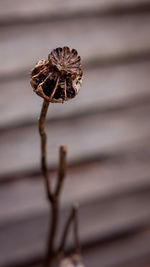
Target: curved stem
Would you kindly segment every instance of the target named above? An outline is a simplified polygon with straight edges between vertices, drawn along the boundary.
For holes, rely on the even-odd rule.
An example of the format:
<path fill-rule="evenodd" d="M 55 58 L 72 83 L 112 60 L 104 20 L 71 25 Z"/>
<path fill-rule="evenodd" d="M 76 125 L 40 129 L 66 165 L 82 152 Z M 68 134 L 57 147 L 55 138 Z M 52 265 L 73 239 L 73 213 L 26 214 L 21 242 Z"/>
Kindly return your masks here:
<path fill-rule="evenodd" d="M 41 139 L 41 169 L 45 180 L 46 194 L 50 205 L 51 211 L 50 215 L 51 215 L 50 225 L 50 229 L 48 239 L 47 250 L 45 262 L 44 266 L 47 267 L 51 266 L 52 263 L 54 258 L 55 254 L 54 248 L 57 231 L 58 218 L 59 208 L 59 195 L 60 195 L 64 180 L 66 171 L 66 155 L 67 149 L 65 146 L 61 146 L 60 149 L 60 155 L 59 166 L 58 179 L 55 191 L 52 194 L 50 180 L 49 178 L 47 165 L 46 156 L 47 156 L 46 149 L 46 139 L 47 139 L 45 131 L 45 122 L 48 109 L 50 103 L 46 100 L 44 100 L 42 107 L 40 116 L 39 121 L 39 131 Z"/>
<path fill-rule="evenodd" d="M 53 201 L 51 209 L 51 225 L 49 235 L 48 248 L 47 253 L 47 257 L 46 261 L 45 266 L 46 267 L 50 266 L 53 260 L 54 256 L 54 243 L 57 231 L 58 220 L 59 208 L 59 198 L 63 184 L 66 172 L 66 158 L 67 148 L 64 146 L 60 146 L 60 153 L 59 166 L 58 175 L 58 179 L 55 192 L 53 196 Z"/>
<path fill-rule="evenodd" d="M 66 242 L 70 228 L 72 223 L 74 223 L 74 238 L 75 252 L 78 254 L 80 254 L 80 243 L 79 238 L 78 221 L 77 213 L 78 211 L 78 206 L 76 205 L 74 205 L 68 218 L 65 226 L 64 231 L 62 235 L 60 246 L 58 251 L 58 255 L 59 253 L 60 255 L 64 253 Z"/>
<path fill-rule="evenodd" d="M 56 235 L 57 230 L 58 218 L 58 201 L 54 201 L 52 206 L 51 207 L 51 220 L 49 234 L 48 238 L 47 251 L 46 255 L 45 264 L 44 266 L 46 267 L 50 267 L 51 266 L 54 259 L 55 254 L 54 247 L 54 243 Z"/>
<path fill-rule="evenodd" d="M 81 252 L 80 242 L 79 237 L 79 233 L 78 218 L 78 208 L 77 206 L 73 207 L 75 208 L 74 223 L 74 238 L 75 248 L 76 254 L 80 254 Z"/>
<path fill-rule="evenodd" d="M 66 162 L 66 158 L 67 148 L 66 146 L 60 146 L 60 150 L 59 163 L 58 176 L 56 188 L 54 196 L 55 196 L 55 199 L 58 199 L 62 189 L 64 180 L 66 173 L 67 166 Z"/>
<path fill-rule="evenodd" d="M 45 178 L 46 194 L 49 201 L 52 202 L 52 197 L 50 183 L 48 173 L 46 158 L 47 155 L 46 150 L 46 139 L 47 139 L 45 131 L 45 123 L 47 111 L 49 106 L 49 102 L 45 100 L 44 101 L 42 107 L 40 116 L 39 121 L 39 131 L 41 138 L 41 168 L 44 178 Z"/>

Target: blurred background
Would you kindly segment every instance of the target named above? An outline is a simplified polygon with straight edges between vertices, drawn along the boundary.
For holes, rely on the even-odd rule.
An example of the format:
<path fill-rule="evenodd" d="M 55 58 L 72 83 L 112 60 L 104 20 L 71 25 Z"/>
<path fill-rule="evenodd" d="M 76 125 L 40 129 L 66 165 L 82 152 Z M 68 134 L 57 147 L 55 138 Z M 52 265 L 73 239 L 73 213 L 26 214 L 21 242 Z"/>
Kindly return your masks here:
<path fill-rule="evenodd" d="M 48 53 L 54 48 L 61 46 L 67 46 L 77 49 L 81 56 L 84 73 L 83 85 L 78 96 L 71 101 L 63 104 L 50 104 L 47 121 L 48 147 L 48 159 L 49 167 L 53 181 L 55 181 L 58 162 L 58 151 L 59 145 L 68 145 L 68 172 L 62 196 L 60 231 L 73 202 L 80 202 L 80 234 L 84 260 L 87 267 L 150 267 L 150 112 L 150 0 L 140 0 L 40 0 L 0 0 L 0 171 L 0 267 L 17 266 L 40 266 L 45 252 L 48 229 L 48 206 L 45 195 L 43 179 L 40 172 L 40 142 L 37 123 L 43 100 L 34 93 L 29 83 L 31 69 L 39 59 L 47 58 Z"/>

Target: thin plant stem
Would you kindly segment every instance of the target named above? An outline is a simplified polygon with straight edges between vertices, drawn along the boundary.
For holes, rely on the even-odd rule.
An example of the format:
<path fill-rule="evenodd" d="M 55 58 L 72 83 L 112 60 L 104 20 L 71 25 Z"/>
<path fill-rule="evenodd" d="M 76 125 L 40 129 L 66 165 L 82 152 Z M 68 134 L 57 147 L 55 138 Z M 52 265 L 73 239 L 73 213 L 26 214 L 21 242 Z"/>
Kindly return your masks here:
<path fill-rule="evenodd" d="M 74 236 L 75 248 L 76 254 L 80 254 L 81 253 L 81 249 L 79 237 L 79 232 L 78 217 L 78 206 L 75 207 L 74 222 Z"/>
<path fill-rule="evenodd" d="M 39 123 L 39 131 L 41 138 L 41 168 L 45 181 L 46 193 L 50 206 L 51 211 L 50 214 L 50 227 L 48 239 L 47 250 L 46 257 L 44 265 L 45 267 L 49 267 L 52 265 L 55 255 L 56 255 L 55 250 L 55 243 L 57 231 L 58 222 L 59 208 L 59 197 L 62 189 L 67 167 L 66 160 L 67 149 L 66 146 L 60 146 L 59 166 L 58 173 L 58 177 L 55 190 L 52 194 L 50 180 L 49 178 L 47 164 L 46 142 L 45 123 L 46 117 L 49 105 L 48 101 L 44 100 L 40 116 Z M 66 241 L 71 224 L 74 222 L 74 238 L 76 253 L 80 253 L 80 246 L 78 234 L 78 227 L 77 210 L 77 206 L 74 206 L 68 219 L 65 226 L 60 245 L 58 252 L 61 253 L 64 251 L 64 246 L 65 248 Z"/>
<path fill-rule="evenodd" d="M 46 194 L 49 201 L 52 202 L 52 196 L 50 182 L 48 172 L 46 157 L 47 157 L 46 144 L 47 136 L 46 138 L 45 127 L 45 122 L 48 109 L 49 105 L 49 102 L 45 100 L 44 101 L 42 107 L 40 116 L 39 121 L 39 131 L 41 139 L 41 169 L 45 180 Z"/>
<path fill-rule="evenodd" d="M 60 146 L 60 154 L 59 165 L 58 176 L 56 188 L 55 193 L 55 195 L 54 195 L 56 199 L 58 198 L 61 192 L 64 180 L 66 173 L 67 166 L 66 162 L 66 158 L 67 148 L 66 146 Z"/>
<path fill-rule="evenodd" d="M 65 249 L 66 242 L 70 227 L 74 219 L 75 212 L 75 208 L 73 207 L 69 216 L 66 223 L 63 234 L 62 235 L 60 246 L 58 252 L 59 254 L 63 254 Z"/>
<path fill-rule="evenodd" d="M 51 266 L 55 253 L 54 248 L 56 235 L 57 233 L 58 220 L 59 210 L 59 198 L 62 187 L 66 172 L 66 158 L 67 148 L 64 146 L 60 146 L 60 156 L 59 165 L 58 178 L 54 195 L 53 196 L 53 200 L 51 208 L 51 219 L 49 236 L 47 250 L 47 255 L 45 265 L 45 267 Z"/>
<path fill-rule="evenodd" d="M 50 229 L 48 239 L 47 250 L 45 264 L 44 266 L 46 267 L 50 267 L 51 266 L 54 259 L 55 254 L 54 247 L 55 240 L 57 231 L 58 215 L 58 202 L 54 200 L 53 205 L 51 207 L 51 212 Z"/>
<path fill-rule="evenodd" d="M 65 226 L 64 231 L 62 235 L 60 246 L 58 252 L 59 255 L 63 254 L 65 249 L 66 243 L 66 242 L 70 228 L 73 222 L 74 224 L 74 238 L 75 252 L 78 254 L 80 254 L 80 245 L 79 238 L 78 223 L 78 219 L 77 215 L 78 207 L 77 205 L 74 205 L 68 218 Z"/>
<path fill-rule="evenodd" d="M 52 249 L 53 243 L 49 241 L 50 240 L 54 240 L 53 227 L 54 229 L 55 221 L 57 221 L 57 216 L 56 218 L 57 212 L 55 211 L 56 209 L 56 205 L 54 205 L 54 199 L 53 195 L 51 191 L 51 186 L 48 172 L 47 163 L 46 143 L 47 139 L 45 131 L 45 125 L 46 117 L 49 105 L 49 102 L 45 100 L 44 99 L 43 103 L 39 120 L 39 131 L 41 138 L 41 168 L 45 181 L 45 185 L 47 198 L 50 205 L 51 211 L 51 215 L 50 232 L 50 236 L 48 241 L 48 245 L 46 257 L 45 266 L 48 266 L 49 252 L 50 251 L 54 250 Z M 50 257 L 52 257 L 52 253 L 50 253 Z M 50 245 L 50 249 L 49 247 Z"/>

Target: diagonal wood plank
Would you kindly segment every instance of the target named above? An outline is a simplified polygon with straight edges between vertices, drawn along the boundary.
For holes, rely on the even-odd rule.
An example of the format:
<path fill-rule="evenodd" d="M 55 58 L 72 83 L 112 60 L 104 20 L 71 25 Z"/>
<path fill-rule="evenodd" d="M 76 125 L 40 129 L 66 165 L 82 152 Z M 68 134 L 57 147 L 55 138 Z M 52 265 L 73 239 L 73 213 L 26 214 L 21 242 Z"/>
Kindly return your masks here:
<path fill-rule="evenodd" d="M 118 196 L 111 197 L 103 201 L 99 199 L 96 201 L 84 204 L 80 206 L 80 220 L 81 238 L 82 242 L 89 242 L 93 240 L 101 240 L 108 239 L 110 236 L 125 232 L 135 228 L 141 227 L 149 222 L 150 218 L 149 206 L 150 196 L 149 188 L 147 186 L 146 189 L 133 193 L 122 194 L 119 198 Z M 6 266 L 6 264 L 17 264 L 21 265 L 24 261 L 30 261 L 38 257 L 43 257 L 44 253 L 46 236 L 47 236 L 48 224 L 48 216 L 44 211 L 43 214 L 38 214 L 30 218 L 16 221 L 12 224 L 5 224 L 0 229 L 1 249 L 0 262 L 1 266 Z M 65 210 L 61 216 L 61 220 L 60 225 L 63 225 L 66 217 L 66 213 Z M 9 250 L 9 257 L 7 257 L 8 253 Z M 13 243 L 15 238 L 15 244 Z"/>
<path fill-rule="evenodd" d="M 83 242 L 97 239 L 102 240 L 110 236 L 125 232 L 136 228 L 148 223 L 150 219 L 149 207 L 150 195 L 150 176 L 149 178 L 150 168 L 149 159 L 148 155 L 149 151 L 148 140 L 142 140 L 133 148 L 129 147 L 126 151 L 109 161 L 104 163 L 96 161 L 73 168 L 69 168 L 69 170 L 62 197 L 62 206 L 63 212 L 61 217 L 62 221 L 60 225 L 64 222 L 68 208 L 75 202 L 80 202 L 80 213 L 81 237 Z M 13 264 L 18 263 L 21 267 L 21 262 L 30 261 L 36 257 L 43 257 L 44 247 L 46 238 L 48 218 L 48 208 L 45 197 L 43 181 L 41 177 L 36 177 L 36 179 L 26 179 L 7 184 L 0 187 L 0 252 L 1 250 L 0 259 L 1 266 L 6 266 L 6 264 Z M 143 251 L 139 246 L 140 252 L 144 253 L 146 247 L 150 246 L 145 246 Z M 122 258 L 115 257 L 115 261 Z M 129 254 L 125 253 L 123 257 L 125 257 Z"/>
<path fill-rule="evenodd" d="M 127 191 L 137 190 L 145 185 L 150 186 L 150 179 L 149 175 L 150 171 L 150 162 L 149 158 L 150 150 L 147 144 L 150 140 L 144 140 L 139 144 L 138 142 L 135 147 L 129 148 L 123 152 L 115 155 L 108 160 L 103 162 L 99 159 L 75 166 L 69 167 L 67 173 L 67 177 L 65 182 L 64 191 L 62 194 L 62 207 L 67 207 L 72 203 L 77 201 L 83 204 L 98 198 L 101 199 L 109 197 L 116 194 L 121 194 Z M 40 213 L 47 210 L 45 195 L 44 189 L 45 190 L 43 178 L 36 175 L 36 177 L 25 176 L 23 179 L 19 179 L 13 183 L 1 185 L 0 190 L 0 226 L 17 220 L 18 219 Z M 53 187 L 56 179 L 56 171 L 55 173 L 51 173 Z"/>
<path fill-rule="evenodd" d="M 150 257 L 149 246 L 150 234 L 149 229 L 145 229 L 142 231 L 140 231 L 135 234 L 135 233 L 126 236 L 118 239 L 116 238 L 110 242 L 109 241 L 103 244 L 104 243 L 97 242 L 96 244 L 92 244 L 88 247 L 84 247 L 82 250 L 83 257 L 83 261 L 86 267 L 92 267 L 90 266 L 99 267 L 99 266 L 106 267 L 113 267 L 111 266 L 120 267 L 149 267 L 150 265 Z M 42 265 L 41 260 L 37 262 L 39 263 L 31 264 L 32 267 L 41 267 Z M 132 245 L 132 250 L 131 248 Z"/>
<path fill-rule="evenodd" d="M 122 264 L 121 266 L 119 265 L 116 267 L 149 267 L 150 265 L 150 259 L 148 255 L 143 255 L 143 257 L 140 257 L 137 259 L 132 260 L 126 264 Z"/>
<path fill-rule="evenodd" d="M 106 12 L 110 10 L 114 10 L 117 8 L 122 8 L 122 9 L 126 8 L 135 7 L 141 5 L 148 5 L 150 1 L 144 0 L 129 0 L 131 1 L 122 0 L 121 2 L 118 0 L 102 0 L 86 1 L 80 0 L 72 1 L 74 0 L 66 1 L 67 0 L 51 1 L 43 0 L 42 2 L 39 0 L 38 1 L 32 0 L 22 0 L 21 2 L 18 0 L 13 1 L 9 0 L 1 0 L 0 19 L 0 23 L 18 21 L 25 21 L 32 20 L 37 17 L 39 17 L 39 19 L 47 17 L 50 19 L 55 18 L 67 16 L 80 15 L 99 11 L 100 12 Z"/>
<path fill-rule="evenodd" d="M 96 110 L 105 110 L 124 105 L 133 102 L 139 101 L 150 96 L 150 77 L 149 73 L 150 65 L 150 61 L 144 61 L 142 62 L 131 63 L 108 66 L 104 68 L 99 67 L 86 70 L 85 69 L 83 85 L 79 94 L 75 99 L 64 104 L 62 109 L 62 105 L 53 105 L 53 112 L 48 112 L 48 117 L 53 119 L 65 117 L 69 117 L 83 113 L 89 113 Z M 40 108 L 42 99 L 34 94 L 29 83 L 29 77 L 0 83 L 0 115 L 0 128 L 3 129 L 6 127 L 13 127 L 21 123 L 21 125 L 34 122 L 39 115 Z"/>
<path fill-rule="evenodd" d="M 70 162 L 80 161 L 82 159 L 94 157 L 100 153 L 105 154 L 117 151 L 133 145 L 136 141 L 140 141 L 140 139 L 149 136 L 149 103 L 145 104 L 141 106 L 118 112 L 103 114 L 98 113 L 85 116 L 81 116 L 70 120 L 50 121 L 47 126 L 48 140 L 48 162 L 51 162 L 51 166 L 56 165 L 58 158 L 58 154 L 57 147 L 61 144 L 67 145 L 69 148 L 68 158 Z M 37 125 L 8 130 L 1 133 L 0 144 L 1 149 L 0 160 L 0 166 L 1 176 L 14 173 L 40 169 L 39 168 L 40 148 L 39 141 L 39 137 L 37 129 Z"/>
<path fill-rule="evenodd" d="M 149 248 L 150 240 L 150 230 L 146 230 L 144 231 L 132 236 L 132 235 L 120 240 L 116 240 L 107 244 L 103 246 L 99 246 L 99 245 L 91 247 L 83 252 L 83 253 L 85 260 L 85 266 L 90 267 L 92 266 L 97 267 L 101 266 L 104 267 L 132 267 L 148 267 L 149 257 L 150 252 Z M 147 262 L 147 265 L 142 263 Z M 144 258 L 148 260 L 144 260 L 144 259 Z"/>
<path fill-rule="evenodd" d="M 28 73 L 30 69 L 35 63 L 35 62 L 41 58 L 45 58 L 52 48 L 59 46 L 69 45 L 71 47 L 75 47 L 79 52 L 83 59 L 83 64 L 85 65 L 92 61 L 101 62 L 115 58 L 136 55 L 140 53 L 150 52 L 150 44 L 149 27 L 150 19 L 149 14 L 142 14 L 138 15 L 133 15 L 102 18 L 98 17 L 96 18 L 72 19 L 69 23 L 66 21 L 48 22 L 30 25 L 20 25 L 13 27 L 5 27 L 1 28 L 0 57 L 3 64 L 0 65 L 0 77 L 8 76 L 14 73 L 27 71 Z"/>

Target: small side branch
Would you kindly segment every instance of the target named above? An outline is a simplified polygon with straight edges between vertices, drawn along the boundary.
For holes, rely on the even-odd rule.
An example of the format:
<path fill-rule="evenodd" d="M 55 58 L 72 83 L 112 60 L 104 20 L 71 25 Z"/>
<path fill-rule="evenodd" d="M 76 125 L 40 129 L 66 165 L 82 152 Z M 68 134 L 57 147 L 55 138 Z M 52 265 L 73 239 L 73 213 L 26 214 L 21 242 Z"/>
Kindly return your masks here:
<path fill-rule="evenodd" d="M 65 248 L 66 242 L 70 227 L 74 219 L 75 214 L 76 210 L 76 209 L 74 206 L 69 216 L 65 226 L 64 231 L 62 235 L 62 237 L 59 249 L 59 254 L 62 254 L 63 253 Z"/>
<path fill-rule="evenodd" d="M 76 254 L 80 254 L 81 253 L 81 249 L 79 237 L 79 229 L 78 220 L 79 222 L 78 217 L 78 206 L 75 207 L 74 222 L 74 236 L 75 250 Z"/>
<path fill-rule="evenodd" d="M 67 148 L 64 146 L 60 146 L 60 156 L 59 165 L 58 178 L 55 191 L 53 195 L 53 200 L 51 208 L 51 220 L 49 236 L 46 261 L 45 267 L 50 266 L 53 260 L 53 258 L 55 254 L 54 248 L 55 244 L 55 240 L 57 232 L 58 221 L 59 207 L 59 197 L 62 189 L 63 183 L 65 177 L 66 171 L 66 165 L 67 167 L 66 160 Z"/>
<path fill-rule="evenodd" d="M 79 240 L 78 223 L 78 216 L 77 218 L 78 206 L 76 205 L 74 205 L 66 223 L 60 244 L 60 246 L 58 252 L 59 255 L 63 254 L 65 249 L 66 242 L 70 228 L 72 223 L 74 223 L 74 238 L 75 252 L 78 254 L 80 254 L 80 244 Z"/>
<path fill-rule="evenodd" d="M 46 139 L 47 139 L 45 131 L 45 122 L 47 111 L 49 106 L 49 102 L 45 100 L 44 100 L 40 116 L 39 121 L 39 131 L 41 138 L 41 168 L 44 178 L 45 178 L 46 194 L 49 201 L 52 202 L 52 195 L 51 190 L 50 183 L 48 175 L 48 172 L 46 158 Z"/>

